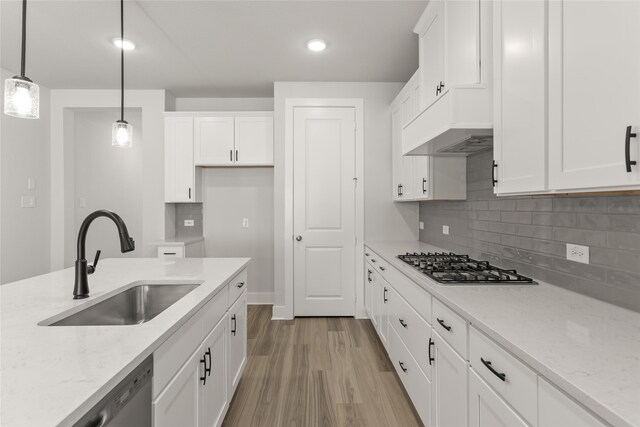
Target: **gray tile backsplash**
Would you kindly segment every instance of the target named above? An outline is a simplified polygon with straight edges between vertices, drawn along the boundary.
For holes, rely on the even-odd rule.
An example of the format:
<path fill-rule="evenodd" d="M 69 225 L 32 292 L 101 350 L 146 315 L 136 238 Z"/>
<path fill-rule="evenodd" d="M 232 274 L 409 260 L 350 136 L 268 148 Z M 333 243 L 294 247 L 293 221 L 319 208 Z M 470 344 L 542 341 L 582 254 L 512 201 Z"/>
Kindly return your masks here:
<path fill-rule="evenodd" d="M 420 203 L 420 221 L 424 222 L 424 230 L 420 230 L 420 240 L 454 251 L 466 253 L 475 258 L 488 260 L 501 267 L 517 269 L 522 274 L 636 311 L 640 311 L 640 195 L 601 195 L 510 197 L 498 197 L 493 194 L 491 180 L 492 151 L 488 151 L 468 157 L 467 168 L 467 201 L 441 201 Z M 590 246 L 590 264 L 586 265 L 566 260 L 566 242 Z M 450 226 L 450 235 L 442 235 L 442 225 Z"/>
<path fill-rule="evenodd" d="M 182 238 L 199 237 L 203 236 L 203 210 L 202 203 L 178 203 L 174 205 L 176 210 L 175 221 L 176 238 Z M 194 220 L 194 227 L 188 227 L 184 226 L 184 220 Z"/>

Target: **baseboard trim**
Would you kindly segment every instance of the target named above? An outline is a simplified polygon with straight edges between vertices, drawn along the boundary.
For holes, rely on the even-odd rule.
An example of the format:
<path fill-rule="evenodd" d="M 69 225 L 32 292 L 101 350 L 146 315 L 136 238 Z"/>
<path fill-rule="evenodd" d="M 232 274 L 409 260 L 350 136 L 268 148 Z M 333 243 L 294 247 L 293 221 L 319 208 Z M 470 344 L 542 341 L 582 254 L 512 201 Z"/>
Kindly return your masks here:
<path fill-rule="evenodd" d="M 292 320 L 293 318 L 289 313 L 286 306 L 281 306 L 273 305 L 272 320 Z"/>
<path fill-rule="evenodd" d="M 274 292 L 248 292 L 247 297 L 247 304 L 252 305 L 272 305 L 274 302 Z"/>

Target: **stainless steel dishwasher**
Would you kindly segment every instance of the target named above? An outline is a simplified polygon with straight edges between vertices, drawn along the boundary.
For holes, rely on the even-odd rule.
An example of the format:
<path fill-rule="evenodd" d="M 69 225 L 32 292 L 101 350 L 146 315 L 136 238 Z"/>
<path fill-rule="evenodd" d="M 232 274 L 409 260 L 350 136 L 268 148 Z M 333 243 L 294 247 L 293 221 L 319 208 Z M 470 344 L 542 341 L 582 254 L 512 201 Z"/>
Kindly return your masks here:
<path fill-rule="evenodd" d="M 73 427 L 101 427 L 105 426 L 114 427 L 144 427 L 152 425 L 152 393 L 153 357 L 149 356 L 107 395 L 77 422 Z"/>

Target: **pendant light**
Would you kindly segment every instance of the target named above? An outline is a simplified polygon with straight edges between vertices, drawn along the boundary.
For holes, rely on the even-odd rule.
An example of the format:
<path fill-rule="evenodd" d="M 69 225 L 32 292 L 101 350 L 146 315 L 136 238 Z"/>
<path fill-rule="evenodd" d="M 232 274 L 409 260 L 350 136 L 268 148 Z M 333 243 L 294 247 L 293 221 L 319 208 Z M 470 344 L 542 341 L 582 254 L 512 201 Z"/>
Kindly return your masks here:
<path fill-rule="evenodd" d="M 120 119 L 113 123 L 112 130 L 112 146 L 129 148 L 132 147 L 132 127 L 124 118 L 124 48 L 121 48 L 121 114 Z M 120 6 L 121 40 L 124 40 L 124 0 L 120 0 Z"/>
<path fill-rule="evenodd" d="M 26 18 L 27 0 L 23 0 L 22 5 L 22 35 L 21 58 L 21 74 L 5 80 L 4 105 L 4 112 L 8 115 L 21 118 L 35 119 L 39 119 L 39 86 L 31 81 L 25 74 L 26 40 Z"/>

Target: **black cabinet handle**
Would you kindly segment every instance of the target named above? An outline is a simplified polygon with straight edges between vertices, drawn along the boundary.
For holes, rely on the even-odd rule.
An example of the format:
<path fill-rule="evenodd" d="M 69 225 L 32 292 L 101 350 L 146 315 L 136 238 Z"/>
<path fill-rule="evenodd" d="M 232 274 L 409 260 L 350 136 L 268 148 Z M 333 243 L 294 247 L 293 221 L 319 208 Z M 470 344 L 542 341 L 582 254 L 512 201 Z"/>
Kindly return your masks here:
<path fill-rule="evenodd" d="M 431 366 L 433 361 L 435 360 L 434 357 L 432 357 L 431 349 L 434 344 L 433 340 L 430 337 L 429 340 L 428 345 L 428 349 L 429 365 Z"/>
<path fill-rule="evenodd" d="M 485 361 L 481 356 L 481 361 L 484 365 L 486 367 L 496 376 L 502 381 L 506 381 L 506 375 L 505 373 L 501 373 L 495 370 L 492 366 L 492 365 L 491 361 Z"/>
<path fill-rule="evenodd" d="M 387 269 L 383 266 L 381 266 L 379 267 L 381 271 L 385 271 Z"/>
<path fill-rule="evenodd" d="M 188 193 L 188 197 L 190 201 L 191 198 L 191 189 L 189 186 Z"/>
<path fill-rule="evenodd" d="M 625 158 L 626 172 L 631 172 L 631 166 L 638 164 L 634 159 L 633 162 L 630 158 L 630 138 L 636 138 L 637 134 L 631 132 L 632 127 L 628 125 L 626 129 L 625 144 Z"/>
<path fill-rule="evenodd" d="M 208 367 L 206 361 L 205 363 L 205 375 L 206 373 L 209 377 L 211 374 L 211 365 L 212 367 L 211 360 L 211 350 L 209 346 L 205 354 L 205 358 L 209 357 L 208 358 Z"/>
<path fill-rule="evenodd" d="M 207 371 L 207 365 L 205 357 L 203 355 L 203 357 L 200 361 L 200 363 L 204 365 L 203 375 L 200 378 L 200 379 L 203 383 L 203 385 L 206 385 Z"/>
<path fill-rule="evenodd" d="M 245 282 L 240 282 L 237 284 L 237 288 L 242 288 L 245 284 Z"/>
<path fill-rule="evenodd" d="M 370 253 L 365 253 L 365 256 L 369 257 L 370 255 Z"/>
<path fill-rule="evenodd" d="M 403 372 L 407 372 L 408 369 L 404 367 L 404 363 L 400 361 L 399 362 L 398 361 L 399 365 Z"/>
<path fill-rule="evenodd" d="M 235 337 L 236 335 L 237 326 L 236 319 L 236 315 L 233 315 L 231 319 L 233 323 L 233 326 L 231 332 Z"/>
<path fill-rule="evenodd" d="M 405 328 L 407 328 L 408 325 L 407 324 L 403 319 L 398 319 L 400 324 Z"/>
<path fill-rule="evenodd" d="M 368 282 L 372 282 L 371 273 L 372 275 L 372 270 L 367 270 L 367 276 Z"/>
<path fill-rule="evenodd" d="M 238 150 L 235 150 L 236 163 L 238 160 Z"/>
<path fill-rule="evenodd" d="M 426 194 L 427 192 L 426 185 L 427 181 L 426 178 L 423 178 L 422 183 L 422 188 L 423 194 Z"/>
<path fill-rule="evenodd" d="M 498 181 L 496 178 L 496 170 L 498 166 L 495 160 L 494 160 L 492 164 L 492 186 L 495 187 L 498 182 Z"/>
<path fill-rule="evenodd" d="M 438 318 L 437 319 L 438 323 L 445 329 L 448 331 L 451 331 L 451 326 L 447 326 L 444 322 L 444 321 Z"/>
<path fill-rule="evenodd" d="M 398 184 L 398 196 L 403 196 L 403 186 L 402 184 Z"/>
<path fill-rule="evenodd" d="M 371 259 L 372 264 L 373 263 L 376 263 L 376 259 Z"/>
<path fill-rule="evenodd" d="M 164 255 L 176 255 L 176 252 L 163 252 Z"/>
<path fill-rule="evenodd" d="M 230 150 L 230 161 L 233 162 L 233 150 Z"/>
<path fill-rule="evenodd" d="M 383 299 L 384 303 L 388 302 L 387 295 L 388 290 L 385 286 L 384 288 L 383 295 Z"/>

